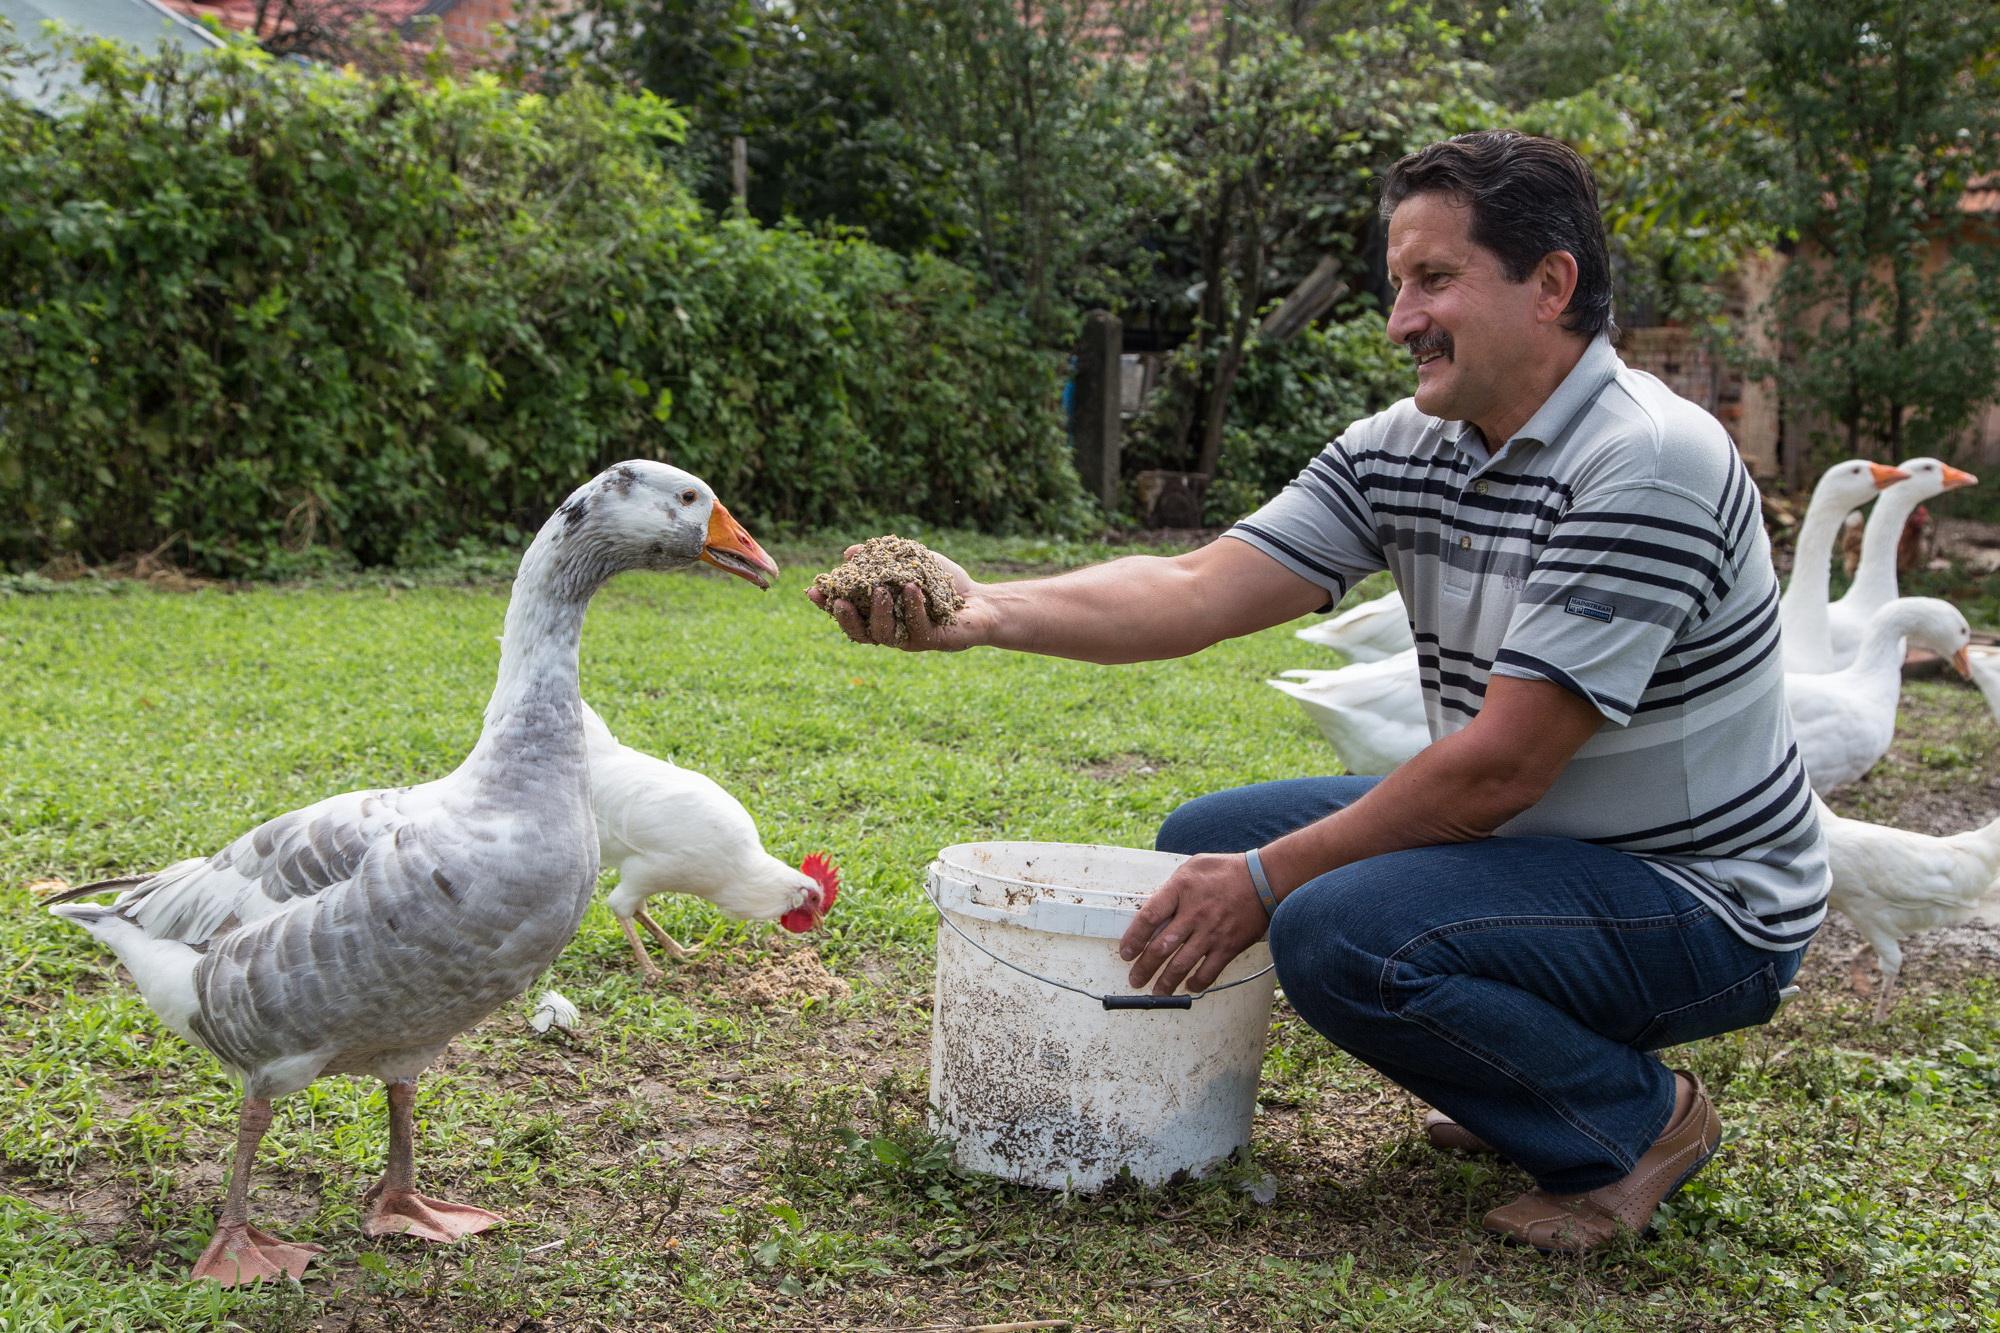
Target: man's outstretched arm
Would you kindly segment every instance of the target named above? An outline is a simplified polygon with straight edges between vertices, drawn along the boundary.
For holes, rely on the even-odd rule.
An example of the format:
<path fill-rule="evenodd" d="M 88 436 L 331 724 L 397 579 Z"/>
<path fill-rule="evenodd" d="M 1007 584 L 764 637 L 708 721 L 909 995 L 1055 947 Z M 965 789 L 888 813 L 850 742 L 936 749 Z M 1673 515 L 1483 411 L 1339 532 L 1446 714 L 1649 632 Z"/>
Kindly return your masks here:
<path fill-rule="evenodd" d="M 916 585 L 901 590 L 908 638 L 897 645 L 890 592 L 879 587 L 867 608 L 809 593 L 853 640 L 923 652 L 989 646 L 1108 664 L 1168 659 L 1192 654 L 1217 642 L 1289 621 L 1325 605 L 1328 593 L 1242 541 L 1223 539 L 1176 557 L 1130 556 L 1052 577 L 991 584 L 976 584 L 955 563 L 945 562 L 966 602 L 951 625 L 932 625 Z"/>

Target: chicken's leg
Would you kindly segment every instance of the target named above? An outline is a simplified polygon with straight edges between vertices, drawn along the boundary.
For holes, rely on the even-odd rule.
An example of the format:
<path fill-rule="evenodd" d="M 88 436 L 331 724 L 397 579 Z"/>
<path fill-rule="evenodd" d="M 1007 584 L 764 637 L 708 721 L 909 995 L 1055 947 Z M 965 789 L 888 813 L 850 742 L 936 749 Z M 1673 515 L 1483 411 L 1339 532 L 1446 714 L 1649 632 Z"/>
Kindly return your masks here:
<path fill-rule="evenodd" d="M 698 954 L 704 946 L 684 946 L 668 934 L 642 907 L 635 914 L 637 919 L 671 956 L 677 959 L 684 959 Z"/>
<path fill-rule="evenodd" d="M 240 1108 L 238 1140 L 223 1209 L 216 1232 L 191 1271 L 191 1277 L 213 1279 L 228 1287 L 284 1274 L 298 1279 L 321 1246 L 285 1242 L 247 1223 L 247 1190 L 257 1148 L 272 1119 L 269 1099 L 245 1097 Z"/>
<path fill-rule="evenodd" d="M 414 1128 L 413 1113 L 416 1088 L 414 1080 L 385 1081 L 390 1111 L 390 1142 L 385 1174 L 363 1197 L 370 1205 L 362 1223 L 363 1233 L 371 1237 L 394 1234 L 405 1234 L 435 1241 L 449 1241 L 480 1232 L 503 1222 L 502 1217 L 477 1207 L 431 1199 L 417 1193 L 413 1187 Z"/>
<path fill-rule="evenodd" d="M 1850 959 L 1848 974 L 1850 988 L 1856 995 L 1865 995 L 1872 989 L 1873 979 L 1870 975 L 1872 969 L 1871 965 L 1877 960 L 1874 948 L 1865 942 Z"/>
<path fill-rule="evenodd" d="M 1880 989 L 1873 1011 L 1873 1021 L 1878 1025 L 1887 1021 L 1894 1001 L 1898 975 L 1884 970 L 1882 977 Z"/>
<path fill-rule="evenodd" d="M 648 981 L 656 981 L 663 978 L 664 972 L 648 957 L 632 919 L 620 917 L 619 921 L 631 947 L 638 967 Z"/>

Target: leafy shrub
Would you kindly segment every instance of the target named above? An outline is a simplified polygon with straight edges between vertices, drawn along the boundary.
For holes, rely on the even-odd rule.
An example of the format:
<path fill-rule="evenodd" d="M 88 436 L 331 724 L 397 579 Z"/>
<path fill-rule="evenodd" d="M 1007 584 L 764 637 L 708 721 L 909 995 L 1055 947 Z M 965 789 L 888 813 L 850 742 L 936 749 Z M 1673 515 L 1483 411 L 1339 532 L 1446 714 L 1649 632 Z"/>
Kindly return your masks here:
<path fill-rule="evenodd" d="M 0 99 L 0 502 L 16 519 L 0 537 L 0 559 L 17 567 L 69 552 L 100 560 L 180 539 L 198 568 L 252 573 L 319 546 L 366 565 L 423 559 L 467 540 L 517 542 L 573 485 L 620 457 L 659 456 L 705 476 L 748 519 L 817 526 L 896 511 L 955 526 L 1075 532 L 1086 514 L 1056 414 L 1058 366 L 1032 350 L 1021 319 L 978 302 L 970 275 L 937 259 L 905 260 L 856 239 L 712 219 L 660 165 L 660 146 L 680 134 L 680 117 L 658 99 L 579 87 L 551 97 L 513 92 L 492 81 L 376 80 L 274 62 L 245 43 L 192 61 L 83 44 L 84 93 L 51 119 Z"/>
<path fill-rule="evenodd" d="M 1286 343 L 1254 345 L 1236 385 L 1215 484 L 1208 493 L 1207 516 L 1214 523 L 1233 521 L 1282 488 L 1317 454 L 1353 422 L 1382 410 L 1415 390 L 1408 353 L 1388 340 L 1383 316 L 1367 311 L 1340 323 L 1311 326 Z"/>
<path fill-rule="evenodd" d="M 1340 322 L 1310 326 L 1285 343 L 1252 341 L 1234 390 L 1216 475 L 1207 491 L 1205 519 L 1216 524 L 1232 522 L 1284 487 L 1318 452 L 1353 422 L 1381 410 L 1415 389 L 1407 354 L 1387 339 L 1383 316 L 1367 310 Z M 1185 469 L 1190 459 L 1165 457 L 1160 442 L 1165 433 L 1161 415 L 1174 409 L 1166 394 L 1160 394 L 1137 425 L 1125 462 L 1128 473 L 1151 467 Z M 1191 342 L 1178 355 L 1191 354 Z"/>

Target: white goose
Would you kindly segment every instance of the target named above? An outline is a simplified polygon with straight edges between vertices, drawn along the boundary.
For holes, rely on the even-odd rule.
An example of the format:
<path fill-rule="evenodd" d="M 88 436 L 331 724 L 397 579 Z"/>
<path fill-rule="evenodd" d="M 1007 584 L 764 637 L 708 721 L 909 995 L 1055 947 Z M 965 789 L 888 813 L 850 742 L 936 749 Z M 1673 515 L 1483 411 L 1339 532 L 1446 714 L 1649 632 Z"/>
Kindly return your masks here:
<path fill-rule="evenodd" d="M 1935 837 L 1837 816 L 1821 802 L 1818 809 L 1828 837 L 1831 874 L 1829 905 L 1845 914 L 1868 945 L 1850 964 L 1850 982 L 1861 990 L 1870 949 L 1877 959 L 1883 978 L 1873 1013 L 1877 1023 L 1888 1017 L 1902 961 L 1900 941 L 1921 931 L 1968 921 L 1983 903 L 2000 894 L 2000 817 L 1977 830 L 1946 837 Z"/>
<path fill-rule="evenodd" d="M 659 893 L 680 892 L 704 898 L 735 919 L 777 920 L 796 933 L 812 928 L 832 905 L 838 891 L 838 872 L 822 855 L 811 855 L 796 870 L 764 852 L 753 818 L 725 789 L 704 775 L 621 744 L 587 703 L 582 712 L 589 759 L 592 810 L 603 867 L 617 869 L 621 879 L 606 901 L 620 924 L 641 970 L 650 980 L 663 975 L 644 950 L 634 923 L 641 923 L 673 957 L 684 957 L 694 952 L 675 941 L 645 910 L 646 900 Z"/>
<path fill-rule="evenodd" d="M 578 686 L 578 647 L 586 606 L 597 588 L 622 569 L 679 569 L 703 560 L 766 588 L 777 567 L 695 476 L 653 461 L 619 463 L 575 491 L 543 527 L 522 560 L 506 615 L 498 676 L 476 747 L 450 775 L 418 786 L 349 792 L 265 822 L 211 857 L 185 860 L 154 875 L 90 884 L 57 896 L 52 911 L 82 925 L 119 956 L 147 1002 L 171 1030 L 214 1054 L 244 1086 L 232 1175 L 216 1232 L 192 1274 L 230 1284 L 303 1271 L 318 1246 L 287 1244 L 247 1223 L 247 1181 L 275 1099 L 332 1072 L 371 1075 L 387 1083 L 391 1134 L 385 1173 L 367 1196 L 363 1231 L 447 1240 L 485 1229 L 501 1219 L 482 1209 L 424 1198 L 413 1189 L 414 1083 L 452 1039 L 530 985 L 574 934 L 598 874 Z M 108 908 L 73 900 L 111 887 L 124 890 Z"/>
<path fill-rule="evenodd" d="M 1785 670 L 1812 674 L 1833 670 L 1831 637 L 1828 620 L 1830 564 L 1843 519 L 1851 512 L 1874 498 L 1878 492 L 1910 479 L 1909 472 L 1855 458 L 1826 469 L 1815 486 L 1796 541 L 1792 573 L 1781 602 L 1781 640 Z"/>
<path fill-rule="evenodd" d="M 1896 598 L 1875 614 L 1859 654 L 1850 666 L 1828 674 L 1786 674 L 1786 695 L 1799 750 L 1813 789 L 1822 795 L 1865 774 L 1891 747 L 1900 695 L 1905 637 L 1948 659 L 1961 674 L 1969 674 L 1967 649 L 1971 633 L 1963 615 L 1948 603 L 1931 597 Z"/>
<path fill-rule="evenodd" d="M 1910 479 L 1885 491 L 1867 518 L 1860 559 L 1847 594 L 1827 608 L 1831 656 L 1829 670 L 1845 667 L 1854 660 L 1873 615 L 1897 596 L 1896 550 L 1907 519 L 1918 505 L 1950 489 L 1976 484 L 1976 476 L 1928 457 L 1903 461 L 1898 466 Z"/>
<path fill-rule="evenodd" d="M 1996 722 L 2000 722 L 2000 645 L 1971 645 L 1967 651 L 1971 678 L 1981 691 Z"/>
<path fill-rule="evenodd" d="M 1295 698 L 1337 752 L 1347 773 L 1358 775 L 1384 775 L 1430 744 L 1430 738 L 1415 648 L 1388 657 L 1332 670 L 1290 670 L 1265 683 Z"/>
<path fill-rule="evenodd" d="M 1328 620 L 1296 631 L 1297 638 L 1345 653 L 1353 663 L 1374 662 L 1411 649 L 1414 645 L 1406 608 L 1399 592 L 1392 591 L 1387 595 L 1358 604 Z"/>

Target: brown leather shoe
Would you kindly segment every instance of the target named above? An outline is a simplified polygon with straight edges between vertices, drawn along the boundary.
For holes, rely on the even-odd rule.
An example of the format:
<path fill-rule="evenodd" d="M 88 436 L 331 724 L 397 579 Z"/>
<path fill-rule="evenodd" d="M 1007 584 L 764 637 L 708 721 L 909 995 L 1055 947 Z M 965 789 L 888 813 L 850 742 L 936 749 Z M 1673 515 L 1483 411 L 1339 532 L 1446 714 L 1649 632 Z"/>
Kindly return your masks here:
<path fill-rule="evenodd" d="M 1605 1246 L 1625 1231 L 1645 1231 L 1656 1208 L 1707 1162 L 1721 1142 L 1720 1121 L 1700 1081 L 1687 1071 L 1673 1071 L 1693 1087 L 1689 1104 L 1640 1158 L 1633 1171 L 1619 1181 L 1582 1194 L 1556 1195 L 1536 1188 L 1484 1216 L 1485 1229 L 1546 1252 L 1579 1253 Z"/>
<path fill-rule="evenodd" d="M 1478 1154 L 1496 1154 L 1497 1150 L 1441 1111 L 1428 1110 L 1423 1119 L 1424 1133 L 1432 1146 L 1441 1150 Z"/>

